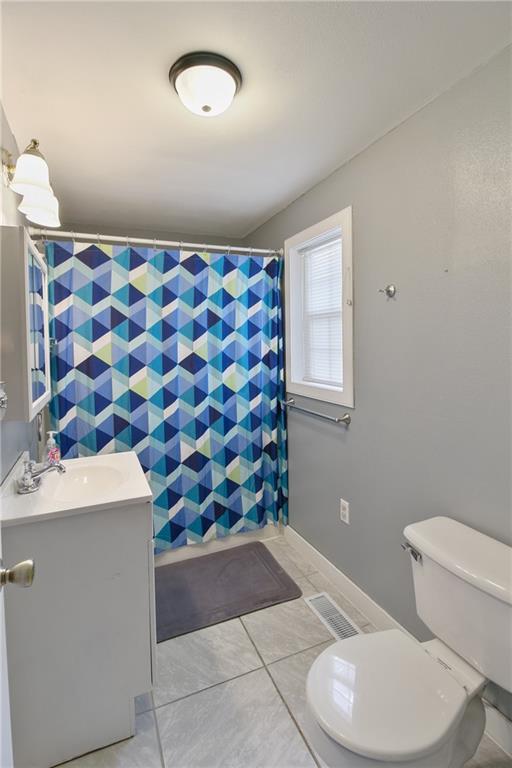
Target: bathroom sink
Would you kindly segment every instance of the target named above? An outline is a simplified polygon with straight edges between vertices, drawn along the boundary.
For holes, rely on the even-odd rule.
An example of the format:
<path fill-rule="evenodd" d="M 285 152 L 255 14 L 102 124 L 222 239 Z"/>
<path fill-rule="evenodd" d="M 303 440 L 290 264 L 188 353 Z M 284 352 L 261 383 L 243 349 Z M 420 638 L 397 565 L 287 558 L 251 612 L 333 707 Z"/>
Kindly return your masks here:
<path fill-rule="evenodd" d="M 66 503 L 79 501 L 83 504 L 95 503 L 99 496 L 108 497 L 124 483 L 126 479 L 121 471 L 115 467 L 88 463 L 78 460 L 78 464 L 74 464 L 74 460 L 63 462 L 66 467 L 66 472 L 62 474 L 55 472 L 51 477 L 47 476 L 42 482 L 40 492 L 43 496 L 50 496 L 54 499 Z"/>
<path fill-rule="evenodd" d="M 17 493 L 16 479 L 21 471 L 21 466 L 13 472 L 12 480 L 0 506 L 0 519 L 2 526 L 14 525 L 22 521 L 33 521 L 103 509 L 111 509 L 136 503 L 152 501 L 152 493 L 138 458 L 132 450 L 113 454 L 101 454 L 94 456 L 65 460 L 61 463 L 67 468 L 65 474 L 54 471 L 42 476 L 39 490 L 26 495 Z"/>

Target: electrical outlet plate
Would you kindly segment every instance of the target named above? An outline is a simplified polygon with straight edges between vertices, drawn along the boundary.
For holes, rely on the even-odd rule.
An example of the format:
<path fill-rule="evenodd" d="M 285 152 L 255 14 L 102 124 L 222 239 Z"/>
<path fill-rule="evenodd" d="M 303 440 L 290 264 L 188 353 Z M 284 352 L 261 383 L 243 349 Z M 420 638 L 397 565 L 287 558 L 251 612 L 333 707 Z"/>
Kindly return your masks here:
<path fill-rule="evenodd" d="M 349 503 L 345 500 L 340 498 L 340 521 L 350 525 L 350 510 Z"/>

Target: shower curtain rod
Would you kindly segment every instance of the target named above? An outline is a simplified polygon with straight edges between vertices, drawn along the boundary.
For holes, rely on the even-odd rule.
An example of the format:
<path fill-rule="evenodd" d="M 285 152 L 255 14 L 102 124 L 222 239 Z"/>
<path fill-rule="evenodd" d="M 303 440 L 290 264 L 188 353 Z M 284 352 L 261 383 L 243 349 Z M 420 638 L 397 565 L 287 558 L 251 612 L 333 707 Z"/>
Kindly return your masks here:
<path fill-rule="evenodd" d="M 197 250 L 201 249 L 206 251 L 217 250 L 236 253 L 246 253 L 253 255 L 283 256 L 283 249 L 265 249 L 242 247 L 226 245 L 217 245 L 202 243 L 193 243 L 181 241 L 171 241 L 123 236 L 116 236 L 55 230 L 51 230 L 29 227 L 29 234 L 34 237 L 45 239 L 63 238 L 88 242 L 103 242 L 133 245 L 141 245 L 185 248 Z"/>

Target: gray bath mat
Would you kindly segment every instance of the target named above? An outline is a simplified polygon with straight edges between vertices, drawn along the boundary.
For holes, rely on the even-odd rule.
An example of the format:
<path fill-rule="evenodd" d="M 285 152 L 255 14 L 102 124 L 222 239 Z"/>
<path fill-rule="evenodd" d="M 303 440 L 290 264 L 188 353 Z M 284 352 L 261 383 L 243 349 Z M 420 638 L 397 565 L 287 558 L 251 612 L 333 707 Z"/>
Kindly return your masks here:
<path fill-rule="evenodd" d="M 301 597 L 302 592 L 261 542 L 253 542 L 213 553 L 155 568 L 157 635 L 157 642 L 159 642 L 251 612 L 276 604 Z"/>

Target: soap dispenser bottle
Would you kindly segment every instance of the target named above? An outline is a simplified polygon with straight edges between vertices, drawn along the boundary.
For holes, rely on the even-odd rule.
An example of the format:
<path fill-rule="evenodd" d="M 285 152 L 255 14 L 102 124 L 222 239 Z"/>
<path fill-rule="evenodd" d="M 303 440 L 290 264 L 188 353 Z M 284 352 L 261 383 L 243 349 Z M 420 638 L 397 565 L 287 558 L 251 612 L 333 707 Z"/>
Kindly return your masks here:
<path fill-rule="evenodd" d="M 54 464 L 60 462 L 60 449 L 56 442 L 55 435 L 58 433 L 54 431 L 47 431 L 48 439 L 46 445 L 46 461 L 50 464 Z"/>

